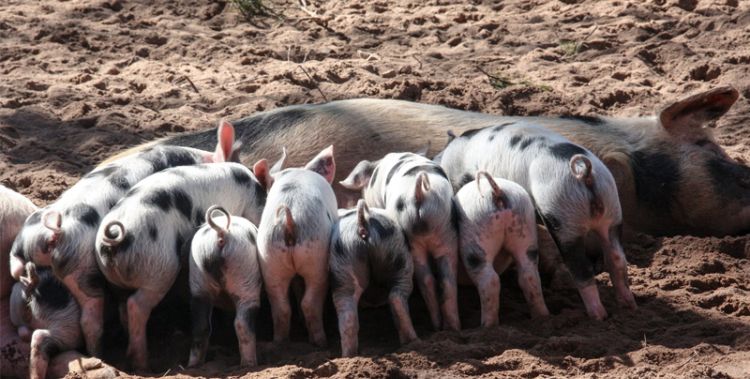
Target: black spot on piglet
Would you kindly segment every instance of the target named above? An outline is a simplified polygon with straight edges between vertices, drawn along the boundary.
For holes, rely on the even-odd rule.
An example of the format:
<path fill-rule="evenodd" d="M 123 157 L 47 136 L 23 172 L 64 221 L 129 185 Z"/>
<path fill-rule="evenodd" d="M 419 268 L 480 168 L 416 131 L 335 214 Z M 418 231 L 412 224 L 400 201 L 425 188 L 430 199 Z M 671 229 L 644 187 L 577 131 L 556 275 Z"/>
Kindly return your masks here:
<path fill-rule="evenodd" d="M 173 201 L 175 206 L 178 210 L 186 219 L 190 220 L 192 213 L 192 200 L 188 194 L 184 191 L 179 189 L 174 189 L 172 193 Z"/>
<path fill-rule="evenodd" d="M 244 170 L 238 167 L 232 167 L 231 170 L 231 174 L 236 183 L 243 185 L 247 184 L 252 180 L 249 174 Z"/>
<path fill-rule="evenodd" d="M 581 154 L 586 155 L 586 150 L 577 145 L 570 143 L 566 142 L 564 143 L 559 143 L 551 146 L 549 149 L 553 156 L 560 159 L 565 160 L 570 160 L 571 157 L 577 154 Z"/>
<path fill-rule="evenodd" d="M 158 207 L 164 211 L 168 211 L 172 206 L 172 198 L 170 193 L 166 190 L 161 189 L 154 192 L 145 196 L 143 200 L 146 204 Z"/>
<path fill-rule="evenodd" d="M 97 227 L 100 220 L 100 216 L 96 209 L 89 205 L 80 203 L 68 209 L 65 213 L 66 215 L 73 218 L 82 223 L 91 227 Z"/>

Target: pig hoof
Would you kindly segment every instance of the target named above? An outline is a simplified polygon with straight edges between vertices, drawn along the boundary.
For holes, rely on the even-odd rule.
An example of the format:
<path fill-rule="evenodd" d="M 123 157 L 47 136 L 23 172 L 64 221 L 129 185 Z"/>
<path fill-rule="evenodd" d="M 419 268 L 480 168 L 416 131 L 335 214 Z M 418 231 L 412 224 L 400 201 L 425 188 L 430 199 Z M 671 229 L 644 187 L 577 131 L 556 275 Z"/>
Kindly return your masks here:
<path fill-rule="evenodd" d="M 631 293 L 629 297 L 622 298 L 624 297 L 618 297 L 618 304 L 622 307 L 627 309 L 634 310 L 638 308 L 637 304 L 632 294 Z"/>
<path fill-rule="evenodd" d="M 319 347 L 326 347 L 327 345 L 326 337 L 324 336 L 315 336 L 311 337 L 310 343 Z"/>
<path fill-rule="evenodd" d="M 257 365 L 257 360 L 253 359 L 249 359 L 247 360 L 243 360 L 240 362 L 240 366 L 245 368 L 256 367 Z"/>
<path fill-rule="evenodd" d="M 608 316 L 607 311 L 602 308 L 600 309 L 594 309 L 588 312 L 590 318 L 595 319 L 593 320 L 601 321 L 605 320 Z"/>

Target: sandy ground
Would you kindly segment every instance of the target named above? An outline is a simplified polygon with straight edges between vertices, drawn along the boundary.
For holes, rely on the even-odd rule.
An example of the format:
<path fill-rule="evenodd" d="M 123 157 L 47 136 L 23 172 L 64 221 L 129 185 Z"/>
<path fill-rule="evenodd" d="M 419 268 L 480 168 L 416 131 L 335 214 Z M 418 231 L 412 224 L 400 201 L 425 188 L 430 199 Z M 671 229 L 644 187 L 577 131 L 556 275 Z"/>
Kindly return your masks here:
<path fill-rule="evenodd" d="M 511 0 L 494 2 L 424 1 L 418 0 L 309 2 L 307 14 L 295 2 L 267 1 L 281 15 L 245 21 L 233 6 L 221 1 L 95 1 L 81 0 L 36 2 L 3 0 L 0 15 L 0 182 L 45 205 L 102 159 L 122 149 L 159 136 L 212 126 L 220 118 L 233 119 L 284 105 L 358 97 L 399 98 L 497 114 L 524 115 L 574 113 L 612 115 L 648 114 L 683 96 L 719 85 L 733 84 L 742 93 L 739 102 L 719 123 L 718 140 L 734 159 L 750 163 L 750 31 L 750 2 L 734 0 L 580 1 Z M 400 348 L 386 308 L 362 311 L 361 358 L 340 359 L 332 310 L 327 309 L 330 348 L 322 351 L 304 343 L 304 331 L 297 330 L 295 342 L 272 347 L 267 313 L 261 317 L 260 367 L 249 372 L 239 368 L 233 337 L 217 334 L 206 365 L 198 370 L 183 370 L 188 348 L 184 332 L 155 333 L 172 338 L 152 338 L 152 363 L 160 375 L 267 377 L 580 377 L 749 378 L 750 370 L 750 236 L 716 238 L 638 236 L 626 246 L 633 289 L 640 307 L 632 313 L 617 309 L 607 275 L 600 276 L 604 303 L 612 316 L 603 323 L 588 320 L 575 290 L 564 280 L 554 280 L 544 293 L 553 317 L 532 321 L 511 272 L 505 275 L 501 303 L 501 327 L 479 331 L 479 303 L 473 289 L 460 290 L 463 332 L 431 332 L 419 298 L 413 299 L 413 311 L 421 341 Z"/>

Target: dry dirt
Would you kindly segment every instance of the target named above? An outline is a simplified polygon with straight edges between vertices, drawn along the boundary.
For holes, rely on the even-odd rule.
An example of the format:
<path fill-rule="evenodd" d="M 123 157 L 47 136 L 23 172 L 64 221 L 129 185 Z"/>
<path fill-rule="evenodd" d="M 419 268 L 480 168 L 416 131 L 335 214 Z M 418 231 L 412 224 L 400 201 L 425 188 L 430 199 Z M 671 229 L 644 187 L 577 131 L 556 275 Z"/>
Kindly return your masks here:
<path fill-rule="evenodd" d="M 742 0 L 495 1 L 402 0 L 384 1 L 309 1 L 305 13 L 296 1 L 265 0 L 280 16 L 244 20 L 235 7 L 222 1 L 58 1 L 2 0 L 0 16 L 0 181 L 42 204 L 50 202 L 100 160 L 124 148 L 167 134 L 210 127 L 220 118 L 233 119 L 284 105 L 358 97 L 399 98 L 497 114 L 526 115 L 572 113 L 614 115 L 649 114 L 679 97 L 720 85 L 732 84 L 742 93 L 737 104 L 719 123 L 716 137 L 734 159 L 750 163 L 750 2 Z M 588 320 L 576 292 L 567 282 L 556 282 L 544 290 L 553 317 L 532 321 L 510 272 L 503 280 L 501 327 L 479 330 L 479 303 L 473 289 L 460 290 L 463 332 L 431 332 L 419 298 L 411 303 L 421 341 L 399 348 L 387 308 L 362 311 L 361 358 L 340 359 L 332 311 L 327 310 L 330 348 L 322 351 L 304 343 L 304 331 L 295 331 L 296 341 L 279 347 L 269 344 L 268 315 L 261 317 L 260 367 L 249 371 L 240 369 L 232 337 L 217 335 L 205 366 L 195 370 L 181 369 L 187 357 L 186 335 L 152 340 L 152 362 L 162 375 L 264 377 L 517 377 L 750 378 L 750 237 L 714 238 L 675 237 L 661 238 L 640 235 L 626 246 L 633 289 L 640 307 L 632 313 L 617 309 L 607 277 L 600 276 L 604 303 L 612 315 L 605 323 Z"/>

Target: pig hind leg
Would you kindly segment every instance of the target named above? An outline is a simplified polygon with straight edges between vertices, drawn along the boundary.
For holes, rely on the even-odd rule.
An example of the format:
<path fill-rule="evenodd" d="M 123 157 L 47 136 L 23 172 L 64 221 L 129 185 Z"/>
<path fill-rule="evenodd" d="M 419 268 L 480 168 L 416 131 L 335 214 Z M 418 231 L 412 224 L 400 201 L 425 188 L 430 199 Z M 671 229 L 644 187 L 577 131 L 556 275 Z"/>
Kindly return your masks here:
<path fill-rule="evenodd" d="M 33 332 L 31 343 L 30 364 L 29 366 L 31 379 L 45 379 L 50 358 L 59 352 L 59 343 L 51 334 L 47 329 L 38 329 Z"/>
<path fill-rule="evenodd" d="M 129 342 L 127 354 L 136 370 L 143 371 L 148 371 L 148 355 L 146 329 L 147 324 L 150 314 L 153 309 L 163 298 L 168 290 L 154 290 L 141 288 L 128 298 L 127 303 Z"/>
<path fill-rule="evenodd" d="M 388 300 L 392 315 L 398 331 L 400 343 L 405 344 L 413 341 L 418 338 L 413 325 L 409 312 L 408 299 L 413 289 L 413 281 L 412 283 L 413 270 L 407 270 L 405 269 L 401 272 L 396 274 L 398 276 L 394 285 L 390 290 Z"/>
<path fill-rule="evenodd" d="M 586 253 L 585 246 L 585 240 L 582 236 L 571 242 L 559 244 L 561 254 L 564 262 L 568 269 L 572 274 L 579 292 L 585 305 L 587 313 L 589 316 L 597 320 L 603 320 L 607 317 L 607 313 L 601 302 L 598 290 L 594 276 L 594 268 Z"/>
<path fill-rule="evenodd" d="M 265 262 L 262 266 L 263 279 L 271 308 L 274 332 L 273 342 L 279 342 L 288 340 L 290 329 L 291 310 L 288 292 L 291 281 L 295 274 L 291 268 L 283 267 L 273 262 Z"/>
<path fill-rule="evenodd" d="M 237 336 L 242 366 L 248 366 L 252 367 L 257 365 L 256 340 L 256 319 L 260 306 L 259 298 L 250 301 L 240 302 L 236 303 L 236 313 L 234 323 L 235 331 Z"/>
<path fill-rule="evenodd" d="M 306 323 L 309 335 L 310 342 L 318 346 L 322 347 L 326 346 L 326 337 L 323 325 L 323 310 L 328 287 L 328 263 L 326 257 L 319 257 L 320 259 L 313 259 L 298 267 L 299 273 L 303 279 L 305 284 L 305 292 L 301 302 L 301 307 Z M 313 256 L 318 254 L 304 253 L 309 256 Z M 327 252 L 327 249 L 321 251 Z"/>
<path fill-rule="evenodd" d="M 80 284 L 86 279 L 81 277 L 87 274 L 73 275 L 65 276 L 63 282 L 76 300 L 81 308 L 81 316 L 80 323 L 88 353 L 93 356 L 101 356 L 101 339 L 103 327 L 104 298 L 101 296 L 91 296 L 92 293 L 102 291 L 102 289 L 93 289 L 89 288 L 85 291 Z"/>
<path fill-rule="evenodd" d="M 481 326 L 486 328 L 498 325 L 499 297 L 501 286 L 498 274 L 495 271 L 491 262 L 487 262 L 487 256 L 485 251 L 477 246 L 471 247 L 465 245 L 462 249 L 462 259 L 467 272 L 470 278 L 477 288 L 480 297 L 481 309 Z"/>
<path fill-rule="evenodd" d="M 456 277 L 457 269 L 457 249 L 456 242 L 446 246 L 442 246 L 435 249 L 435 256 L 436 268 L 442 297 L 441 303 L 443 322 L 443 329 L 448 330 L 448 329 L 457 331 L 461 329 L 458 309 L 457 290 L 457 281 Z"/>
<path fill-rule="evenodd" d="M 531 249 L 522 248 L 524 249 L 515 249 L 510 253 L 513 255 L 517 270 L 518 281 L 525 298 L 531 309 L 532 317 L 539 317 L 548 316 L 549 312 L 544 300 L 538 268 L 538 252 L 537 248 Z"/>
<path fill-rule="evenodd" d="M 337 314 L 339 331 L 341 339 L 341 348 L 343 357 L 352 357 L 356 355 L 358 351 L 358 333 L 359 329 L 358 312 L 358 304 L 364 287 L 366 287 L 366 283 L 357 283 L 357 279 L 349 269 L 340 271 L 332 270 L 333 279 L 336 285 L 333 291 L 333 298 L 334 304 Z"/>
<path fill-rule="evenodd" d="M 211 316 L 213 308 L 209 302 L 202 298 L 197 296 L 193 296 L 190 303 L 191 321 L 192 342 L 188 367 L 194 367 L 204 362 L 209 342 L 211 331 Z"/>
<path fill-rule="evenodd" d="M 627 261 L 619 241 L 619 237 L 613 233 L 609 233 L 603 236 L 602 233 L 598 233 L 604 252 L 604 260 L 612 282 L 615 288 L 617 301 L 620 305 L 629 309 L 636 309 L 637 307 L 634 296 L 629 287 L 627 268 Z"/>
<path fill-rule="evenodd" d="M 438 303 L 435 285 L 435 279 L 429 265 L 429 257 L 426 249 L 420 247 L 412 246 L 412 255 L 414 263 L 414 275 L 421 294 L 426 304 L 431 320 L 433 326 L 435 330 L 439 330 L 441 325 L 440 309 Z"/>

